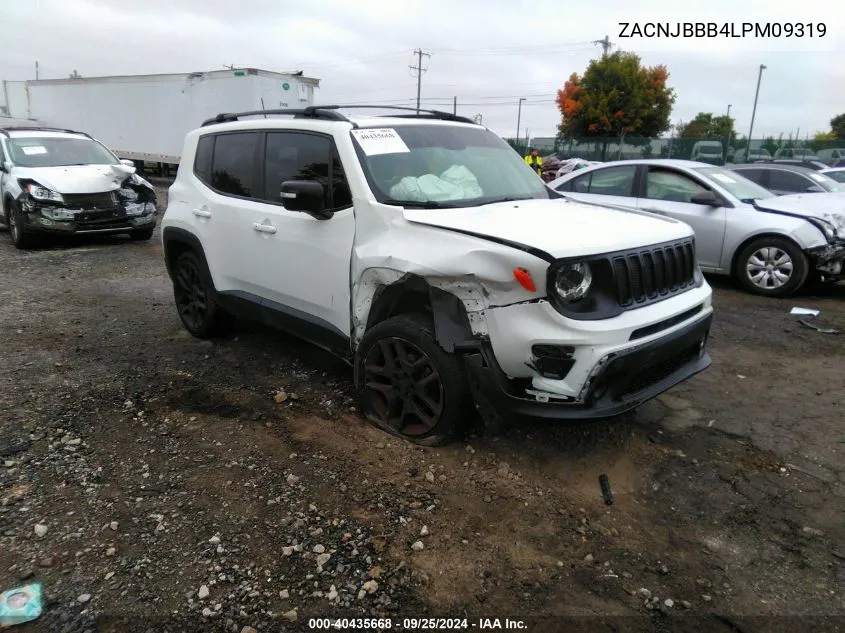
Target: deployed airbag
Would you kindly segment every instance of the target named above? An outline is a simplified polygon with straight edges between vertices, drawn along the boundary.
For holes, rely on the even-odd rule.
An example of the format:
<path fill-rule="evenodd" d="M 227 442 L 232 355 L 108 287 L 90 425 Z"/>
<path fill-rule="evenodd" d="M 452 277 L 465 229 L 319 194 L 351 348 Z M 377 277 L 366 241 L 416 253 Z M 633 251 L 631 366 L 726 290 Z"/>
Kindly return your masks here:
<path fill-rule="evenodd" d="M 419 177 L 405 177 L 390 189 L 390 196 L 396 200 L 404 200 L 424 202 L 431 201 L 447 201 L 477 198 L 483 196 L 483 192 L 478 183 L 477 179 L 469 169 L 462 165 L 453 165 L 439 176 L 429 174 Z"/>

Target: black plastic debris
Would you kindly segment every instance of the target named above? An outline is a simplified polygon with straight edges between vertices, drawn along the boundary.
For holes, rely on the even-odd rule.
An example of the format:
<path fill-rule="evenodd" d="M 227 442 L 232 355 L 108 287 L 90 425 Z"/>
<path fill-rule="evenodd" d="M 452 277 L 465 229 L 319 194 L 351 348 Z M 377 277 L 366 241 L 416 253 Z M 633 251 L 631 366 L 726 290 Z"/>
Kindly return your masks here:
<path fill-rule="evenodd" d="M 606 505 L 613 505 L 613 500 L 612 493 L 607 474 L 601 474 L 599 477 L 599 482 L 601 489 L 603 498 Z"/>

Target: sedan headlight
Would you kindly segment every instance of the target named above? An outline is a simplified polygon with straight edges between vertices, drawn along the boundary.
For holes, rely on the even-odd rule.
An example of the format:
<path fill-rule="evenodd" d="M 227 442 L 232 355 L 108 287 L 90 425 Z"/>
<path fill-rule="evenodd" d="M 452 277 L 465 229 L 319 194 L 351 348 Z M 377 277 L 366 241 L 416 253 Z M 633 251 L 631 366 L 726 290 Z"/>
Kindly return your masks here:
<path fill-rule="evenodd" d="M 592 284 L 592 273 L 589 265 L 585 262 L 564 263 L 555 270 L 552 282 L 552 286 L 559 299 L 566 302 L 575 302 L 580 300 L 586 296 Z"/>
<path fill-rule="evenodd" d="M 64 201 L 62 194 L 32 183 L 27 185 L 26 190 L 35 200 L 63 203 Z"/>
<path fill-rule="evenodd" d="M 831 223 L 825 220 L 818 218 L 813 218 L 811 221 L 823 234 L 828 242 L 834 242 L 837 238 L 837 231 L 835 226 Z"/>

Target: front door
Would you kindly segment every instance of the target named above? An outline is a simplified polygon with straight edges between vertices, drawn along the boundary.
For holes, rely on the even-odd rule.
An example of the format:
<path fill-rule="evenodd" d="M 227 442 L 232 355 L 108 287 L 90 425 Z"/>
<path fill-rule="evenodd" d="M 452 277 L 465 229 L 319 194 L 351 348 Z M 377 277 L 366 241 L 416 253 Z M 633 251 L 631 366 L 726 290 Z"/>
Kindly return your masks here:
<path fill-rule="evenodd" d="M 709 191 L 708 187 L 684 173 L 667 167 L 649 166 L 646 178 L 644 195 L 639 200 L 639 210 L 668 216 L 681 221 L 691 226 L 695 234 L 697 256 L 700 267 L 708 269 L 719 269 L 725 233 L 726 208 L 722 207 L 714 207 L 690 202 L 691 198 L 698 193 Z"/>

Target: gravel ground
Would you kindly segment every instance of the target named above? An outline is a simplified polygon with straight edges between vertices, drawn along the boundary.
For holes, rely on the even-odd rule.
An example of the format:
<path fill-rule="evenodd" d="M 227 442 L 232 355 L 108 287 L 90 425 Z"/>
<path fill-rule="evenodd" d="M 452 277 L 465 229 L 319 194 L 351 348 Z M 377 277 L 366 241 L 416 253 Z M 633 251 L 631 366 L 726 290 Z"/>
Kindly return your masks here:
<path fill-rule="evenodd" d="M 845 384 L 845 288 L 838 286 L 790 301 L 760 299 L 716 279 L 712 369 L 622 419 L 581 425 L 527 425 L 493 438 L 476 428 L 460 443 L 428 450 L 398 441 L 369 426 L 356 415 L 348 367 L 301 342 L 258 326 L 243 325 L 227 339 L 199 342 L 181 330 L 157 240 L 135 244 L 119 238 L 51 245 L 39 251 L 19 252 L 0 234 L 0 591 L 39 581 L 46 597 L 43 615 L 19 631 L 308 631 L 310 617 L 393 617 L 394 629 L 411 616 L 467 617 L 469 628 L 480 628 L 481 618 L 523 618 L 531 630 L 741 631 L 832 630 L 845 624 L 845 551 L 842 401 Z M 844 331 L 836 336 L 809 330 L 787 314 L 793 304 L 821 308 L 820 321 Z M 598 475 L 608 474 L 614 505 L 603 504 Z"/>

